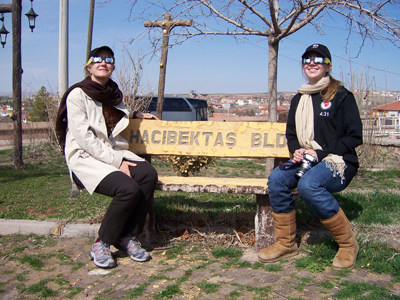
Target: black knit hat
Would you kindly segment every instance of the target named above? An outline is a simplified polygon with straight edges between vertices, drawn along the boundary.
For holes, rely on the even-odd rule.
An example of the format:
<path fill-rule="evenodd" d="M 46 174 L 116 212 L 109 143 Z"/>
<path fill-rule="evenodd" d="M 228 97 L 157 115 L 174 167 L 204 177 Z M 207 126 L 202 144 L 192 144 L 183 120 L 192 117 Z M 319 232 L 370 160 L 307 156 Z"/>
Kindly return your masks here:
<path fill-rule="evenodd" d="M 96 48 L 92 50 L 91 51 L 89 54 L 88 58 L 87 56 L 87 61 L 92 57 L 94 57 L 98 51 L 103 50 L 104 50 L 110 53 L 114 59 L 115 61 L 114 54 L 114 53 L 110 47 L 106 46 L 103 46 Z"/>
<path fill-rule="evenodd" d="M 323 55 L 324 58 L 328 58 L 331 62 L 332 60 L 331 55 L 329 50 L 325 45 L 319 44 L 312 44 L 314 45 L 310 45 L 305 51 L 302 56 L 302 58 L 304 58 L 308 52 L 316 52 L 322 55 Z"/>

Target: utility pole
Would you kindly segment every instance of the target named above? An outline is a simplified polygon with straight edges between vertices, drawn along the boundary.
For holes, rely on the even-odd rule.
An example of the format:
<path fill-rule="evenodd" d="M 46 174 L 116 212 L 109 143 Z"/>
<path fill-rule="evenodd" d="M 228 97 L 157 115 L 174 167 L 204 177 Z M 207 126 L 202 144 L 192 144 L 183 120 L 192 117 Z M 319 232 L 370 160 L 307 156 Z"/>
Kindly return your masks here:
<path fill-rule="evenodd" d="M 95 0 L 90 0 L 89 16 L 88 27 L 87 45 L 85 61 L 84 63 L 86 64 L 88 59 L 89 54 L 91 50 L 92 44 L 93 25 L 94 17 L 94 10 Z"/>
<path fill-rule="evenodd" d="M 165 14 L 165 18 L 164 21 L 149 21 L 144 23 L 144 27 L 161 27 L 163 34 L 163 39 L 161 52 L 160 67 L 159 81 L 158 88 L 158 94 L 156 115 L 160 120 L 162 117 L 162 113 L 164 98 L 165 82 L 166 72 L 167 58 L 169 42 L 169 38 L 171 30 L 176 26 L 192 26 L 192 20 L 178 20 L 172 21 L 170 14 Z"/>
<path fill-rule="evenodd" d="M 59 59 L 58 82 L 58 90 L 60 99 L 68 88 L 68 29 L 69 24 L 68 18 L 69 18 L 68 14 L 69 8 L 69 0 L 60 0 L 59 27 Z"/>
<path fill-rule="evenodd" d="M 0 13 L 12 13 L 12 32 L 13 44 L 12 48 L 13 56 L 12 82 L 13 90 L 13 112 L 11 118 L 13 121 L 14 145 L 14 167 L 17 169 L 21 169 L 24 165 L 23 161 L 22 134 L 22 91 L 21 87 L 22 75 L 23 72 L 21 64 L 21 22 L 22 0 L 12 0 L 12 4 L 0 4 Z M 28 18 L 30 27 L 32 33 L 35 26 L 35 20 L 38 15 L 33 11 L 32 2 L 34 0 L 31 0 L 31 8 L 29 12 L 25 14 Z M 4 22 L 0 35 L 1 44 L 4 46 L 6 42 L 6 37 L 8 32 L 4 27 Z M 2 17 L 2 23 L 5 20 Z M 5 36 L 1 35 L 5 34 Z"/>
<path fill-rule="evenodd" d="M 13 0 L 12 5 L 12 21 L 13 43 L 13 112 L 15 120 L 13 121 L 14 125 L 14 165 L 16 169 L 20 169 L 24 165 L 22 155 L 23 152 L 22 143 L 22 89 L 21 85 L 22 77 L 21 48 L 21 22 L 22 0 Z"/>
<path fill-rule="evenodd" d="M 14 137 L 14 167 L 19 170 L 24 164 L 22 155 L 23 151 L 22 144 L 22 121 L 21 117 L 22 111 L 22 95 L 21 82 L 22 78 L 21 55 L 21 22 L 22 0 L 13 0 L 11 4 L 4 4 L 0 5 L 0 13 L 12 13 L 12 36 L 13 68 L 12 75 L 13 97 L 13 116 L 12 114 Z"/>

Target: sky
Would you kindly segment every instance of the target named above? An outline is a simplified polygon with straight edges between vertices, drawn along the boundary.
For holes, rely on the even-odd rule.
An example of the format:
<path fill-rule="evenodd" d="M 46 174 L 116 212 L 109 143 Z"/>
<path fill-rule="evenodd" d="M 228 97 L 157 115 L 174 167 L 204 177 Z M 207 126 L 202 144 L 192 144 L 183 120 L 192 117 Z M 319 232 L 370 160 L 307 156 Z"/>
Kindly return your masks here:
<path fill-rule="evenodd" d="M 212 38 L 193 38 L 169 49 L 167 65 L 165 89 L 165 94 L 185 94 L 193 90 L 200 94 L 227 93 L 268 93 L 268 45 L 266 40 L 259 37 L 250 37 L 247 41 L 240 43 L 231 37 L 217 36 Z M 400 72 L 398 68 L 398 58 L 400 49 L 388 42 L 373 43 L 368 40 L 358 55 L 361 40 L 356 34 L 352 34 L 346 49 L 346 39 L 348 32 L 341 20 L 327 20 L 323 36 L 307 26 L 281 41 L 279 48 L 278 73 L 278 92 L 294 92 L 306 81 L 301 71 L 300 58 L 307 46 L 316 43 L 325 44 L 331 51 L 333 64 L 332 75 L 348 86 L 350 82 L 350 73 L 363 76 L 363 86 L 368 85 L 370 89 L 394 91 L 399 91 Z M 33 7 L 38 16 L 33 34 L 29 28 L 27 18 L 24 14 L 28 12 L 32 3 L 28 0 L 22 0 L 22 86 L 23 96 L 33 96 L 43 85 L 50 93 L 58 93 L 59 0 L 33 0 Z M 115 0 L 103 7 L 95 9 L 92 49 L 106 44 L 114 49 L 117 69 L 122 68 L 120 64 L 126 56 L 123 44 L 139 35 L 146 29 L 142 21 L 130 21 L 131 2 L 123 0 Z M 83 79 L 83 67 L 85 63 L 89 9 L 89 0 L 69 0 L 69 86 Z M 0 49 L 0 95 L 12 95 L 12 41 L 11 14 L 7 13 L 4 22 L 5 27 L 9 32 L 5 47 Z M 160 52 L 152 56 L 146 56 L 142 65 L 142 92 L 157 92 L 159 73 Z M 146 36 L 125 47 L 135 55 L 151 51 L 151 42 Z M 388 13 L 393 17 L 400 17 L 400 5 L 391 5 Z M 141 11 L 141 7 L 134 7 L 133 16 Z M 9 4 L 12 0 L 0 0 L 0 4 Z M 161 34 L 158 28 L 153 28 L 153 34 Z M 144 4 L 151 1 L 139 0 Z M 182 30 L 176 27 L 174 33 Z"/>

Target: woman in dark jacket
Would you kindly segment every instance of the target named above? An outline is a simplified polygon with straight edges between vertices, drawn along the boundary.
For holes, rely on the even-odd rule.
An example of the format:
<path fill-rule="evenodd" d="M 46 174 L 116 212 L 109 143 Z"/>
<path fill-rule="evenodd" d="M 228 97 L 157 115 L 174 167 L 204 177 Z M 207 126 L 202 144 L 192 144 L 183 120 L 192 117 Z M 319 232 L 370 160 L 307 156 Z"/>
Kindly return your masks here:
<path fill-rule="evenodd" d="M 295 242 L 296 228 L 296 222 L 292 189 L 297 188 L 300 196 L 322 223 L 331 233 L 339 245 L 339 250 L 333 261 L 332 268 L 337 269 L 350 269 L 354 267 L 358 251 L 358 246 L 349 222 L 332 193 L 344 190 L 356 173 L 359 166 L 355 148 L 362 144 L 362 125 L 357 105 L 354 96 L 329 74 L 332 68 L 330 52 L 326 46 L 319 44 L 313 44 L 307 48 L 302 57 L 302 63 L 303 71 L 308 80 L 308 84 L 302 85 L 297 94 L 292 100 L 287 123 L 286 136 L 289 150 L 293 157 L 289 163 L 283 164 L 272 172 L 268 181 L 268 186 L 277 242 L 261 251 L 258 259 L 263 262 L 271 262 L 298 254 L 298 248 Z"/>

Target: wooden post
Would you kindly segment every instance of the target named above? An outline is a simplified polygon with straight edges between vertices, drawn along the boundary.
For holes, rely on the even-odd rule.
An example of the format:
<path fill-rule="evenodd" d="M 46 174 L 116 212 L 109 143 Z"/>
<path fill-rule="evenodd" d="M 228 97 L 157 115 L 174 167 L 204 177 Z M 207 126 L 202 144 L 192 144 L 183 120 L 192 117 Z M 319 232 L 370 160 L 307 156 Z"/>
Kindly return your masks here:
<path fill-rule="evenodd" d="M 23 159 L 22 126 L 22 92 L 21 88 L 22 74 L 23 72 L 21 64 L 21 22 L 22 0 L 12 0 L 12 4 L 0 4 L 0 13 L 12 13 L 12 39 L 13 44 L 12 48 L 13 56 L 12 82 L 13 94 L 13 113 L 12 117 L 13 123 L 14 147 L 14 166 L 17 170 L 24 166 Z"/>
<path fill-rule="evenodd" d="M 276 240 L 275 232 L 273 225 L 272 210 L 269 199 L 269 195 L 256 195 L 257 211 L 255 218 L 255 240 L 256 238 L 254 249 L 256 253 L 263 249 L 273 244 Z M 265 175 L 267 179 L 272 171 L 282 162 L 282 158 L 267 158 L 266 161 Z"/>
<path fill-rule="evenodd" d="M 256 195 L 257 210 L 255 218 L 255 240 L 254 251 L 257 252 L 271 245 L 276 242 L 276 238 L 273 224 L 272 211 L 269 200 L 269 195 Z"/>
<path fill-rule="evenodd" d="M 21 55 L 21 17 L 22 5 L 21 0 L 13 0 L 12 5 L 12 21 L 13 43 L 13 72 L 12 76 L 13 88 L 13 111 L 14 119 L 13 123 L 14 125 L 14 168 L 19 169 L 24 165 L 23 161 L 22 134 L 22 95 L 21 84 L 22 78 Z"/>
<path fill-rule="evenodd" d="M 86 64 L 92 47 L 93 26 L 94 18 L 94 14 L 95 0 L 90 0 L 89 13 L 88 29 L 87 42 L 86 55 L 84 63 Z"/>
<path fill-rule="evenodd" d="M 160 69 L 158 89 L 158 94 L 156 116 L 160 119 L 162 119 L 162 111 L 164 99 L 165 82 L 166 72 L 167 59 L 169 40 L 170 33 L 172 29 L 176 26 L 192 26 L 192 20 L 175 20 L 174 22 L 169 14 L 165 14 L 165 18 L 164 21 L 149 21 L 144 23 L 144 27 L 160 27 L 163 32 L 163 39 L 161 52 Z"/>
<path fill-rule="evenodd" d="M 21 22 L 22 0 L 13 0 L 11 4 L 0 4 L 0 13 L 12 13 L 12 46 L 13 58 L 12 78 L 13 100 L 13 111 L 12 118 L 13 122 L 14 152 L 14 168 L 19 169 L 24 165 L 23 161 L 22 134 L 22 122 L 21 115 L 22 99 L 21 82 L 22 78 L 21 55 Z"/>
<path fill-rule="evenodd" d="M 269 195 L 256 195 L 257 211 L 255 218 L 255 239 L 256 239 L 254 248 L 256 253 L 263 249 L 273 244 L 276 240 L 276 238 L 273 224 L 272 209 L 270 205 Z M 265 173 L 267 179 L 272 171 L 277 167 L 284 161 L 282 158 L 266 158 L 266 168 Z"/>

